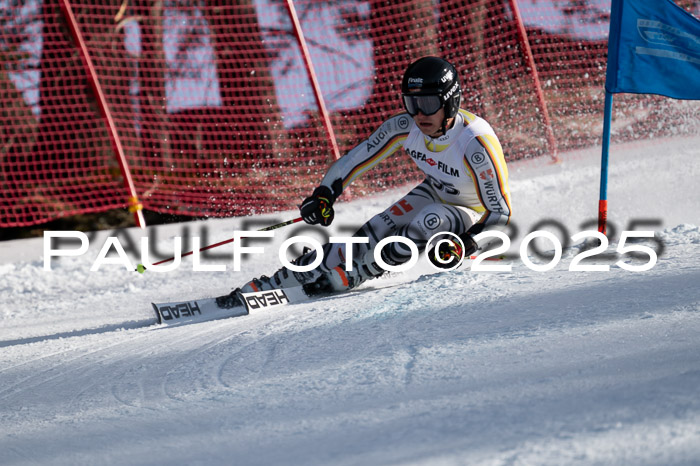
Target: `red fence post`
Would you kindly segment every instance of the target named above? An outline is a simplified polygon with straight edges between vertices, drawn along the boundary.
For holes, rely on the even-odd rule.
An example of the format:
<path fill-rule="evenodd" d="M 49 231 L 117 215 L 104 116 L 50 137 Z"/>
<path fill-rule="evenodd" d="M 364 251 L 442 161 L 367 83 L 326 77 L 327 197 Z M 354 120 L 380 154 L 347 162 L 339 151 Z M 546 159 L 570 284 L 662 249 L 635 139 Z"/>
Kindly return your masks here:
<path fill-rule="evenodd" d="M 320 112 L 332 147 L 335 161 L 340 158 L 340 154 L 330 118 L 326 108 L 319 84 L 316 78 L 313 65 L 308 48 L 306 44 L 298 17 L 292 0 L 287 0 L 285 3 L 292 22 L 294 32 L 300 47 L 308 76 L 313 88 L 316 101 Z"/>
<path fill-rule="evenodd" d="M 113 149 L 117 158 L 128 194 L 128 210 L 134 214 L 136 224 L 142 228 L 146 227 L 142 211 L 142 205 L 138 198 L 118 132 L 99 81 L 95 67 L 90 57 L 88 49 L 78 25 L 69 0 L 59 0 L 61 9 L 69 27 L 72 36 L 79 50 L 89 82 L 97 100 L 98 106 L 107 126 Z"/>
<path fill-rule="evenodd" d="M 518 38 L 526 56 L 526 59 L 532 71 L 532 76 L 539 105 L 543 116 L 549 148 L 553 161 L 558 162 L 558 147 L 554 136 L 550 118 L 534 59 L 520 11 L 516 0 L 509 0 L 510 6 L 517 24 L 518 34 Z"/>

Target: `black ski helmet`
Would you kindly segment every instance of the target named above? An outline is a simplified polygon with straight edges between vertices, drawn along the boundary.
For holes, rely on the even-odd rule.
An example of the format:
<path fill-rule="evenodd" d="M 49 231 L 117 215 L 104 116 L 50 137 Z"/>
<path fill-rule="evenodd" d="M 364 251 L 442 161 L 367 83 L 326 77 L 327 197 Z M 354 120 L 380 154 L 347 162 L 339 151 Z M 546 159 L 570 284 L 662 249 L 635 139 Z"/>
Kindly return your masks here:
<path fill-rule="evenodd" d="M 439 96 L 442 106 L 445 110 L 445 120 L 452 118 L 456 115 L 459 109 L 461 98 L 461 90 L 457 70 L 451 63 L 439 57 L 427 56 L 419 59 L 409 65 L 403 76 L 401 88 L 403 103 L 406 108 L 406 101 L 403 96 L 418 96 L 435 95 Z"/>

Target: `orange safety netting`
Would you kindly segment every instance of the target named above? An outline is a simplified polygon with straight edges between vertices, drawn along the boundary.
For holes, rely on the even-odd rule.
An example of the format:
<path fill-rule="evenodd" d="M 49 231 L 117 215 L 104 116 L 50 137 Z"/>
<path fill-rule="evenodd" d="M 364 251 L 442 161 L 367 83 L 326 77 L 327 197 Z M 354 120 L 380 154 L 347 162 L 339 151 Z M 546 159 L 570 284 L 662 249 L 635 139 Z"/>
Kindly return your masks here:
<path fill-rule="evenodd" d="M 334 158 L 283 0 L 167 0 L 159 3 L 142 0 L 70 1 L 116 128 L 140 203 L 152 211 L 193 216 L 235 216 L 293 208 L 312 190 Z M 391 114 L 402 110 L 399 96 L 401 75 L 408 64 L 422 55 L 440 55 L 457 65 L 464 92 L 463 107 L 487 119 L 501 138 L 508 160 L 548 157 L 562 151 L 599 144 L 601 138 L 610 0 L 506 0 L 382 1 L 342 0 L 335 2 L 296 0 L 295 5 L 341 152 L 348 150 Z M 25 226 L 64 216 L 127 207 L 129 197 L 105 121 L 87 77 L 86 69 L 57 0 L 11 0 L 0 5 L 0 52 L 3 64 L 0 74 L 0 226 Z M 626 140 L 673 134 L 689 113 L 666 98 L 622 95 L 616 101 L 614 138 Z M 398 154 L 356 182 L 352 193 L 359 195 L 401 185 L 418 177 L 408 156 Z M 678 4 L 697 14 L 698 0 L 679 0 Z M 525 34 L 519 32 L 514 6 L 518 6 Z M 527 58 L 530 47 L 535 68 Z"/>

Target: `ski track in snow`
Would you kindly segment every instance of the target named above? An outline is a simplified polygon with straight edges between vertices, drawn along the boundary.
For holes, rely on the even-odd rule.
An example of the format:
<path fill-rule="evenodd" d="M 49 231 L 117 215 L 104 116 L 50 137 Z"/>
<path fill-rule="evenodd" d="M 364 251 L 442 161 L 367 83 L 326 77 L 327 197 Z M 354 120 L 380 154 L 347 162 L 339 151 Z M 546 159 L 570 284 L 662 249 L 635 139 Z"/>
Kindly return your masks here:
<path fill-rule="evenodd" d="M 51 272 L 43 270 L 41 239 L 0 243 L 0 290 L 7 303 L 0 314 L 0 465 L 188 464 L 303 465 L 400 464 L 558 465 L 566 464 L 700 465 L 700 189 L 700 154 L 697 137 L 612 147 L 609 194 L 611 222 L 621 230 L 633 219 L 651 221 L 665 248 L 655 267 L 636 274 L 613 264 L 618 258 L 598 261 L 612 265 L 608 272 L 572 272 L 567 269 L 578 249 L 566 250 L 557 268 L 537 273 L 513 258 L 511 272 L 472 272 L 468 270 L 423 274 L 423 267 L 370 282 L 358 291 L 239 317 L 177 327 L 157 326 L 149 303 L 223 294 L 251 277 L 277 269 L 276 249 L 286 237 L 279 233 L 264 254 L 244 264 L 243 272 L 192 272 L 189 258 L 175 272 L 138 274 L 110 264 L 92 273 L 89 269 L 107 234 L 100 233 L 84 257 L 54 259 Z M 518 234 L 510 251 L 516 252 L 521 238 L 543 219 L 554 219 L 572 235 L 595 218 L 599 170 L 597 150 L 562 155 L 563 164 L 514 164 L 510 171 Z M 367 219 L 399 197 L 400 190 L 388 195 L 338 205 L 336 218 Z M 192 230 L 206 224 L 213 243 L 230 237 L 241 218 L 191 223 Z M 164 251 L 182 225 L 157 226 Z M 261 216 L 262 225 L 295 215 Z"/>

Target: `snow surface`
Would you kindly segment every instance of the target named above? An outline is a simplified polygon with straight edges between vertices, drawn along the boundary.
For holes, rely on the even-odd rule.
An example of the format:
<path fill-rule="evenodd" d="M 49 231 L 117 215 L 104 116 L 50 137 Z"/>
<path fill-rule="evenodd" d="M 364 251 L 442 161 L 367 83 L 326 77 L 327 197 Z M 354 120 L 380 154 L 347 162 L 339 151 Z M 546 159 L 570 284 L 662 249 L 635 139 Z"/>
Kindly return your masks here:
<path fill-rule="evenodd" d="M 574 272 L 567 270 L 579 248 L 566 249 L 559 265 L 548 272 L 534 272 L 518 258 L 502 262 L 512 264 L 512 272 L 474 272 L 467 270 L 421 275 L 423 268 L 374 281 L 364 288 L 341 296 L 259 312 L 248 316 L 177 327 L 157 326 L 150 303 L 221 295 L 255 275 L 273 272 L 278 267 L 277 246 L 297 228 L 279 229 L 272 243 L 235 273 L 230 259 L 217 258 L 205 263 L 227 265 L 227 272 L 193 272 L 189 257 L 174 272 L 138 274 L 119 265 L 105 265 L 95 272 L 89 271 L 109 232 L 98 233 L 84 257 L 53 259 L 51 272 L 44 270 L 42 239 L 0 242 L 0 289 L 4 304 L 0 313 L 0 465 L 99 465 L 112 464 L 270 465 L 421 464 L 534 465 L 549 464 L 700 465 L 700 137 L 613 146 L 610 169 L 610 220 L 618 232 L 641 220 L 634 230 L 657 230 L 657 241 L 643 244 L 664 249 L 656 265 L 647 272 L 630 272 L 615 264 L 617 257 L 595 257 L 583 263 L 611 264 L 607 272 Z M 510 166 L 516 230 L 510 232 L 514 254 L 526 233 L 538 229 L 571 235 L 592 227 L 597 214 L 599 149 L 562 155 L 562 164 L 532 163 Z M 149 228 L 164 251 L 177 235 L 201 236 L 206 230 L 209 243 L 230 238 L 234 229 L 253 229 L 240 218 Z M 384 196 L 338 204 L 336 229 L 366 220 L 401 195 L 398 190 Z M 255 218 L 257 228 L 298 215 L 291 213 Z M 135 240 L 143 233 L 133 229 L 120 233 Z M 627 255 L 621 260 L 638 265 L 647 261 Z"/>

